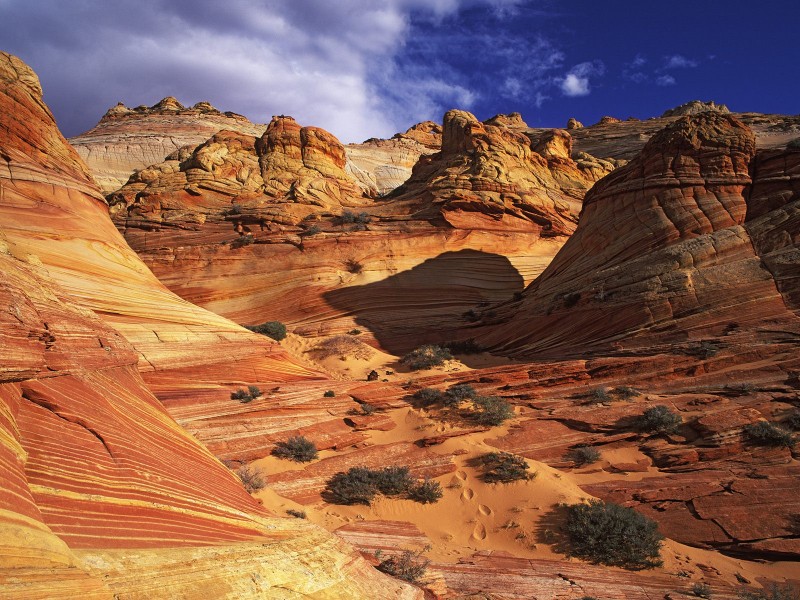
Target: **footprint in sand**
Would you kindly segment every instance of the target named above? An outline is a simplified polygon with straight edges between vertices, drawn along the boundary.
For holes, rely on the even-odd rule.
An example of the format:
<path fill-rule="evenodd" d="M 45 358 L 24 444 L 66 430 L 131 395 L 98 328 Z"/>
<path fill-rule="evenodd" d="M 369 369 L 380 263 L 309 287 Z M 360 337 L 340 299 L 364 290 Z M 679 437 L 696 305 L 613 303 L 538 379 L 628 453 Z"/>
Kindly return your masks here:
<path fill-rule="evenodd" d="M 456 471 L 455 476 L 459 479 L 463 481 L 467 479 L 467 475 L 465 471 L 461 470 L 457 470 L 459 471 Z"/>
<path fill-rule="evenodd" d="M 481 515 L 487 516 L 493 514 L 493 510 L 487 506 L 485 505 L 478 505 L 478 510 Z"/>
<path fill-rule="evenodd" d="M 485 526 L 479 522 L 474 528 L 472 537 L 477 540 L 485 540 L 487 535 Z"/>
<path fill-rule="evenodd" d="M 475 493 L 472 489 L 468 488 L 463 490 L 461 494 L 461 499 L 464 500 L 470 501 L 474 498 L 475 494 Z"/>

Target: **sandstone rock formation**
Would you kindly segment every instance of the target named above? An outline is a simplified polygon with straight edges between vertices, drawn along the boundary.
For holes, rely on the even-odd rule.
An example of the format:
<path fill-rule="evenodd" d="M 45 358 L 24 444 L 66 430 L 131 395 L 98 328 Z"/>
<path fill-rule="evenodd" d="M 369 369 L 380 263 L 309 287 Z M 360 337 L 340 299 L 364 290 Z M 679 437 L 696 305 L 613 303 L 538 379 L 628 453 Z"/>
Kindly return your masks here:
<path fill-rule="evenodd" d="M 260 140 L 222 131 L 190 153 L 188 148 L 138 173 L 128 185 L 109 197 L 115 221 L 133 246 L 165 284 L 185 298 L 244 324 L 276 319 L 288 322 L 299 332 L 309 334 L 342 334 L 360 323 L 386 347 L 401 353 L 419 344 L 420 331 L 444 337 L 463 324 L 462 314 L 477 303 L 497 300 L 520 289 L 538 274 L 572 229 L 582 195 L 592 182 L 615 167 L 613 163 L 581 159 L 578 164 L 569 157 L 569 136 L 563 132 L 538 136 L 539 153 L 528 136 L 500 126 L 480 124 L 468 113 L 453 112 L 444 120 L 445 150 L 423 157 L 409 182 L 386 198 L 372 198 L 372 192 L 351 178 L 339 142 L 317 128 L 302 128 L 290 117 L 275 118 Z M 421 139 L 435 145 L 437 127 L 423 123 L 390 143 Z M 470 124 L 483 133 L 465 134 L 459 124 Z M 469 283 L 455 268 L 472 270 Z M 263 285 L 264 268 L 269 269 L 269 285 Z M 421 297 L 430 300 L 421 310 Z"/>
<path fill-rule="evenodd" d="M 713 101 L 704 102 L 697 100 L 693 100 L 674 108 L 666 111 L 660 116 L 665 117 L 675 117 L 699 114 L 708 111 L 713 111 L 723 113 L 731 113 L 726 105 L 722 104 L 717 104 Z"/>
<path fill-rule="evenodd" d="M 0 188 L 0 292 L 7 308 L 0 320 L 4 357 L 0 375 L 0 456 L 3 483 L 0 498 L 0 595 L 17 598 L 88 597 L 258 597 L 290 594 L 294 597 L 374 598 L 378 593 L 400 598 L 419 598 L 419 591 L 377 574 L 347 546 L 316 527 L 272 517 L 242 488 L 236 477 L 169 416 L 143 380 L 138 368 L 176 382 L 187 368 L 194 372 L 193 386 L 243 379 L 280 381 L 319 377 L 258 336 L 168 293 L 131 251 L 108 220 L 107 208 L 81 160 L 61 136 L 45 104 L 36 75 L 16 57 L 0 53 Z"/>
<path fill-rule="evenodd" d="M 187 145 L 193 148 L 220 130 L 234 131 L 252 136 L 259 136 L 267 126 L 252 123 L 244 117 L 231 112 L 221 112 L 206 102 L 200 102 L 191 107 L 184 107 L 173 97 L 166 97 L 151 107 L 142 106 L 131 109 L 121 103 L 109 109 L 96 126 L 90 130 L 68 140 L 89 167 L 94 178 L 104 194 L 114 191 L 126 183 L 134 172 L 161 161 L 168 155 Z"/>
<path fill-rule="evenodd" d="M 568 121 L 567 125 L 567 129 L 570 130 L 580 129 L 584 127 L 583 123 L 574 118 L 570 118 Z"/>

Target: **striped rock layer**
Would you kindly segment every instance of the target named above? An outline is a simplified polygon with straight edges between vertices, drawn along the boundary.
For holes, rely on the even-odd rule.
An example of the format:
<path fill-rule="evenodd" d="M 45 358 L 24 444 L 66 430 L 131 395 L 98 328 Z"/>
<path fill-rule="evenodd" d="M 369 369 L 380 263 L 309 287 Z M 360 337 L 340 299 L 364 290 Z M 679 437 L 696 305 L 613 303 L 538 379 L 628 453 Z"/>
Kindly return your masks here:
<path fill-rule="evenodd" d="M 190 368 L 198 380 L 219 380 L 222 371 L 231 379 L 287 381 L 318 376 L 288 359 L 279 349 L 227 320 L 195 307 L 166 290 L 128 247 L 108 219 L 107 208 L 81 160 L 65 142 L 43 102 L 36 74 L 15 57 L 0 53 L 0 296 L 6 309 L 0 315 L 0 474 L 0 596 L 19 598 L 249 598 L 371 598 L 385 594 L 393 598 L 418 598 L 418 591 L 378 574 L 348 546 L 315 526 L 271 517 L 242 487 L 237 478 L 170 417 L 142 379 L 139 369 L 179 378 Z"/>

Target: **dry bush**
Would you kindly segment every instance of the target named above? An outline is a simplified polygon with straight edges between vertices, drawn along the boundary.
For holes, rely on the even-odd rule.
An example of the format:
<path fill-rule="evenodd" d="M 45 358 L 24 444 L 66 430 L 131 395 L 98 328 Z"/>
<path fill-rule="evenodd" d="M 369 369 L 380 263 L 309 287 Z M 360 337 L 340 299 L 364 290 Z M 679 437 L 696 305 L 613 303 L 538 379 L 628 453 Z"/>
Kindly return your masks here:
<path fill-rule="evenodd" d="M 360 360 L 368 360 L 372 357 L 374 352 L 372 348 L 350 335 L 339 335 L 322 341 L 309 351 L 314 354 L 317 358 L 322 359 L 337 356 L 343 359 L 348 358 L 354 358 Z"/>

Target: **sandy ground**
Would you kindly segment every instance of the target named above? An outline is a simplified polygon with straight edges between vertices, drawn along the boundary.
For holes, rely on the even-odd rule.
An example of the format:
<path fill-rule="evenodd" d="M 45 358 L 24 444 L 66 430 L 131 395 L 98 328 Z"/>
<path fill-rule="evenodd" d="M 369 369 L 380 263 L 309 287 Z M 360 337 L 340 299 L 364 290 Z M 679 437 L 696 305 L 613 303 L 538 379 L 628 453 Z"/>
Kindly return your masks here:
<path fill-rule="evenodd" d="M 477 470 L 469 466 L 469 459 L 496 450 L 484 440 L 498 437 L 507 431 L 508 425 L 452 438 L 430 450 L 453 457 L 458 468 L 455 473 L 437 478 L 445 495 L 437 504 L 422 505 L 412 501 L 380 497 L 370 506 L 335 506 L 322 503 L 309 507 L 302 506 L 279 496 L 269 489 L 259 492 L 258 497 L 279 515 L 290 509 L 305 511 L 309 520 L 332 531 L 347 523 L 359 520 L 379 520 L 406 521 L 415 524 L 431 541 L 428 557 L 440 562 L 455 562 L 478 551 L 499 550 L 524 558 L 565 560 L 565 556 L 553 550 L 554 532 L 560 526 L 553 516 L 553 510 L 559 503 L 574 503 L 591 497 L 582 491 L 580 484 L 621 478 L 619 474 L 608 473 L 597 465 L 572 471 L 561 471 L 532 460 L 526 461 L 535 477 L 527 481 L 488 484 L 482 481 Z M 735 586 L 738 574 L 754 581 L 761 578 L 779 581 L 800 576 L 797 563 L 760 563 L 727 557 L 716 552 L 689 547 L 667 540 L 662 550 L 663 570 L 669 573 L 686 572 L 693 578 L 700 578 L 709 567 L 717 570 L 723 579 Z M 434 420 L 423 409 L 401 408 L 387 412 L 397 425 L 391 431 L 369 432 L 369 443 L 379 445 L 418 439 L 422 432 L 442 432 L 452 429 L 453 425 Z M 618 448 L 605 451 L 600 467 L 609 462 L 634 462 L 643 456 L 636 448 Z M 257 462 L 268 473 L 303 468 L 302 465 L 269 457 Z M 628 474 L 632 481 L 658 472 L 653 467 L 648 472 Z"/>

